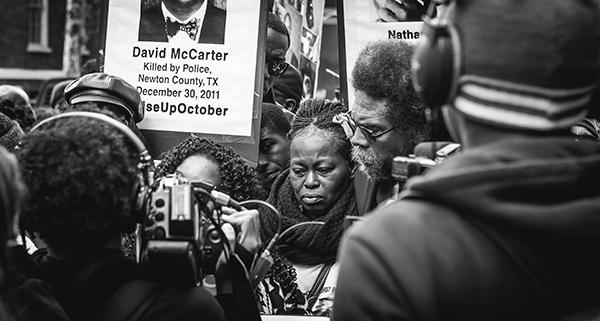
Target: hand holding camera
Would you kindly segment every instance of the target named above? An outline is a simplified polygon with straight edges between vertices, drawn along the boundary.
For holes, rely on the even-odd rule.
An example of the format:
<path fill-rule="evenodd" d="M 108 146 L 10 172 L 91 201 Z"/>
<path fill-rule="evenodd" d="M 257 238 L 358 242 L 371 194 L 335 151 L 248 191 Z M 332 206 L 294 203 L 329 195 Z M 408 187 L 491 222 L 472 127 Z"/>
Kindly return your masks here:
<path fill-rule="evenodd" d="M 221 226 L 232 250 L 235 248 L 235 243 L 237 243 L 252 253 L 256 253 L 262 245 L 260 234 L 260 221 L 259 212 L 256 210 L 249 210 L 237 211 L 231 208 L 223 206 L 221 210 L 224 215 L 220 218 L 226 223 Z M 225 226 L 229 225 L 233 227 L 233 229 Z"/>

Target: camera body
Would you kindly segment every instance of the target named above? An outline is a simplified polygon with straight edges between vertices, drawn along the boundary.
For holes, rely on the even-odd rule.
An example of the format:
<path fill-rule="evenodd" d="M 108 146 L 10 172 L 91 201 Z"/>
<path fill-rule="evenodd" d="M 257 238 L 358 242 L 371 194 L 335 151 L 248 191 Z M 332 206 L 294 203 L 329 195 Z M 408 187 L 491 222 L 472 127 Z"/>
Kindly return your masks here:
<path fill-rule="evenodd" d="M 219 232 L 220 226 L 215 226 L 214 222 L 219 222 L 216 204 L 210 200 L 209 192 L 178 175 L 169 175 L 162 178 L 148 196 L 147 204 L 147 214 L 144 220 L 139 257 L 141 265 L 152 279 L 170 284 L 189 285 L 196 285 L 201 281 L 204 274 L 213 274 L 217 260 L 222 250 L 221 237 Z"/>
<path fill-rule="evenodd" d="M 404 182 L 413 176 L 422 174 L 426 170 L 435 166 L 447 158 L 461 151 L 461 144 L 442 142 L 425 142 L 427 143 L 422 143 L 415 147 L 415 153 L 407 156 L 397 156 L 392 159 L 391 174 L 395 180 Z"/>

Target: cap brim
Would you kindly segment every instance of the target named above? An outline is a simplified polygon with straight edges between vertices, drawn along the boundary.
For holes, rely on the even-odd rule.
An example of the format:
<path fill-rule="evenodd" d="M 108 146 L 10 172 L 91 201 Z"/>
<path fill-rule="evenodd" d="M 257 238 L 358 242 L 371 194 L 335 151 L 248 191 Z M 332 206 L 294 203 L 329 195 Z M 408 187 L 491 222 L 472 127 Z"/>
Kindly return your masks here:
<path fill-rule="evenodd" d="M 108 103 L 122 107 L 133 120 L 134 115 L 123 101 L 117 98 L 111 96 L 97 95 L 99 94 L 82 93 L 71 98 L 70 104 L 80 103 L 87 102 L 103 102 Z"/>

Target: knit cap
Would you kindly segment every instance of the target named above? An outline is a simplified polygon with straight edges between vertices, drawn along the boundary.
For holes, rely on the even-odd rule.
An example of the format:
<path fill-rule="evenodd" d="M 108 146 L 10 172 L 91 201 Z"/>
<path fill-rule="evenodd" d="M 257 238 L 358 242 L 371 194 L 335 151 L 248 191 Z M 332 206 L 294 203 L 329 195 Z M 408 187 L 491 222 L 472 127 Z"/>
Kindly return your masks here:
<path fill-rule="evenodd" d="M 502 127 L 538 131 L 550 131 L 568 128 L 585 117 L 592 93 L 598 81 L 600 72 L 600 21 L 598 5 L 591 0 L 456 0 L 452 21 L 459 35 L 461 46 L 461 66 L 457 93 L 452 104 L 467 117 L 480 122 Z"/>
<path fill-rule="evenodd" d="M 17 121 L 11 119 L 6 115 L 0 112 L 0 145 L 5 147 L 8 150 L 12 152 L 19 143 L 24 135 L 24 133 L 21 128 Z"/>

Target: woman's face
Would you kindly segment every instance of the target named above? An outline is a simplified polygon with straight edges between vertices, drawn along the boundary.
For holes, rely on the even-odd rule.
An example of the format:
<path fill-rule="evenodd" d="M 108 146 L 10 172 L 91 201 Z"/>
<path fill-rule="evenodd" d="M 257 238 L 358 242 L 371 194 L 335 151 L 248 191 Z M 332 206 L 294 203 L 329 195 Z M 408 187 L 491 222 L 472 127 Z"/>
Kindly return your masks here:
<path fill-rule="evenodd" d="M 344 192 L 351 179 L 351 168 L 348 161 L 340 154 L 335 145 L 335 140 L 330 133 L 318 129 L 295 137 L 291 142 L 290 149 L 290 181 L 296 197 L 307 214 L 314 216 L 321 216 L 327 213 Z"/>
<path fill-rule="evenodd" d="M 219 186 L 221 182 L 219 175 L 220 174 L 219 165 L 215 162 L 201 155 L 192 155 L 183 161 L 176 171 L 176 173 L 180 174 L 190 181 L 202 181 L 211 184 L 215 186 Z"/>

